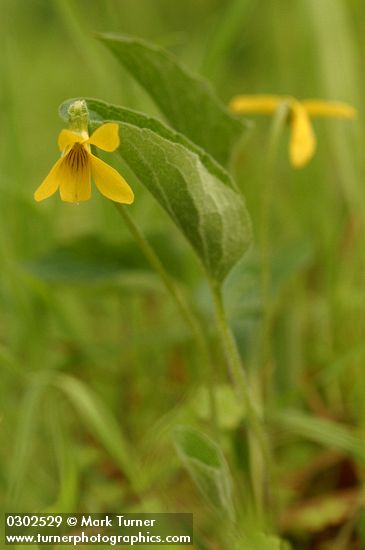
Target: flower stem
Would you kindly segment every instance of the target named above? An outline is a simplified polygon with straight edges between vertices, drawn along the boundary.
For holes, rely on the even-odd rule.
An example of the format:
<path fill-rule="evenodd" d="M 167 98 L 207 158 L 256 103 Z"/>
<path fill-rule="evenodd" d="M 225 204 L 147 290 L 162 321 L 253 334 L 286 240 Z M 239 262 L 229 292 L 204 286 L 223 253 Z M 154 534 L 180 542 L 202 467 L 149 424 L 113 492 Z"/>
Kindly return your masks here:
<path fill-rule="evenodd" d="M 260 345 L 261 364 L 265 364 L 267 358 L 270 354 L 270 337 L 272 314 L 271 285 L 270 248 L 271 214 L 274 185 L 275 164 L 281 136 L 289 114 L 289 106 L 284 100 L 278 107 L 274 116 L 269 137 L 267 157 L 267 166 L 265 182 L 262 194 L 259 241 L 261 258 L 261 290 L 264 313 L 262 327 L 262 335 Z"/>
<path fill-rule="evenodd" d="M 271 346 L 271 331 L 273 315 L 273 308 L 271 288 L 271 270 L 270 247 L 271 223 L 271 216 L 275 176 L 275 166 L 280 139 L 289 114 L 289 105 L 284 101 L 278 107 L 274 116 L 269 136 L 267 156 L 266 171 L 262 195 L 260 218 L 259 245 L 261 260 L 261 294 L 263 313 L 260 338 L 258 344 L 258 351 L 256 357 L 256 369 L 262 373 L 262 380 L 263 378 L 260 400 L 264 399 L 267 395 L 266 387 L 270 387 L 271 368 L 270 364 Z M 268 440 L 265 451 L 269 458 L 267 463 L 271 482 L 275 480 L 276 474 L 271 456 L 270 442 Z M 272 494 L 268 490 L 268 510 L 271 510 L 270 516 L 273 516 L 272 510 L 274 509 L 272 501 Z"/>
<path fill-rule="evenodd" d="M 125 207 L 115 202 L 117 209 L 127 226 L 130 232 L 139 245 L 146 258 L 151 266 L 160 277 L 167 291 L 175 303 L 182 317 L 190 328 L 191 332 L 193 336 L 202 359 L 202 366 L 204 370 L 204 380 L 207 384 L 208 390 L 210 409 L 211 422 L 214 435 L 219 438 L 218 414 L 217 410 L 214 386 L 213 371 L 213 367 L 209 350 L 200 322 L 191 308 L 173 279 L 168 273 L 154 250 L 148 242 L 141 231 L 130 216 Z"/>

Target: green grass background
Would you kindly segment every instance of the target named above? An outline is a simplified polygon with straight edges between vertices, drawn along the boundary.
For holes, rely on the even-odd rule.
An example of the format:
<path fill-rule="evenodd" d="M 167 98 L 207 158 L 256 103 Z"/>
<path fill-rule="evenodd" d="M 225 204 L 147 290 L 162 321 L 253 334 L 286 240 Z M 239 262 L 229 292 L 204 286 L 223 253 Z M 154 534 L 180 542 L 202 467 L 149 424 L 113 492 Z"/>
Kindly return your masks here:
<path fill-rule="evenodd" d="M 287 161 L 287 134 L 279 150 L 272 208 L 271 249 L 273 284 L 274 323 L 266 372 L 255 371 L 261 313 L 257 256 L 254 248 L 244 264 L 235 269 L 226 286 L 226 298 L 237 339 L 254 381 L 265 380 L 266 400 L 270 416 L 278 422 L 271 428 L 279 472 L 273 481 L 279 509 L 297 498 L 284 479 L 323 452 L 334 450 L 355 463 L 359 491 L 364 477 L 365 374 L 364 151 L 364 99 L 365 5 L 359 0 L 184 0 L 1 0 L 0 177 L 0 505 L 4 510 L 113 511 L 141 509 L 124 469 L 126 460 L 140 466 L 144 509 L 194 511 L 198 520 L 197 548 L 214 548 L 213 516 L 182 469 L 171 442 L 171 427 L 183 420 L 205 428 L 194 405 L 201 380 L 199 361 L 189 333 L 155 275 L 139 262 L 136 250 L 114 207 L 94 190 L 92 201 L 77 206 L 63 203 L 55 196 L 40 205 L 33 201 L 33 193 L 59 155 L 55 141 L 62 125 L 57 113 L 58 104 L 72 96 L 90 96 L 157 115 L 156 107 L 92 34 L 96 31 L 115 31 L 141 36 L 172 50 L 187 67 L 208 77 L 225 103 L 236 93 L 280 93 L 300 98 L 317 97 L 348 101 L 360 111 L 357 121 L 314 121 L 319 147 L 314 159 L 304 170 L 294 171 Z M 196 259 L 159 208 L 122 162 L 109 156 L 110 161 L 128 177 L 136 192 L 135 204 L 128 209 L 207 317 L 207 332 L 213 329 L 209 299 Z M 256 117 L 233 168 L 246 197 L 256 237 L 260 231 L 260 212 L 270 120 Z M 238 487 L 245 484 L 245 449 L 240 447 L 239 424 L 226 432 L 222 444 L 231 461 Z M 216 349 L 216 382 L 225 382 L 222 356 Z M 60 245 L 77 240 L 70 267 Z M 340 549 L 349 544 L 344 527 L 333 538 Z M 306 531 L 296 540 L 294 548 L 312 548 Z M 342 524 L 360 525 L 358 510 Z"/>

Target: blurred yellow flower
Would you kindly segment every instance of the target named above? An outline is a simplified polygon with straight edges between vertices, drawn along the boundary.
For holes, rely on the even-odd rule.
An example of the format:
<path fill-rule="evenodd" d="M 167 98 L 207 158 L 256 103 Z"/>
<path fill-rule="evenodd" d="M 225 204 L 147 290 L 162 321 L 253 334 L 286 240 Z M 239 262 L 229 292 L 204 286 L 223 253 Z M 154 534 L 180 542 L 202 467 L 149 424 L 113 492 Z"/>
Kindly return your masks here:
<path fill-rule="evenodd" d="M 58 144 L 63 156 L 55 164 L 45 179 L 35 192 L 34 197 L 37 202 L 49 197 L 59 189 L 62 201 L 75 203 L 88 200 L 91 195 L 91 175 L 100 192 L 108 198 L 118 203 L 131 204 L 134 199 L 133 191 L 121 175 L 113 168 L 92 154 L 89 146 L 93 145 L 105 151 L 112 152 L 119 146 L 119 126 L 115 123 L 107 123 L 102 125 L 89 137 L 87 131 L 80 132 L 64 129 L 59 133 Z"/>
<path fill-rule="evenodd" d="M 292 97 L 269 95 L 241 95 L 233 98 L 230 103 L 230 109 L 235 112 L 244 114 L 251 113 L 273 114 L 281 103 L 286 103 L 290 111 L 290 121 L 291 133 L 289 149 L 289 153 L 291 164 L 298 168 L 304 166 L 312 157 L 316 149 L 316 140 L 310 120 L 310 116 L 317 117 L 342 118 L 350 119 L 356 117 L 356 110 L 352 107 L 344 103 L 330 101 L 316 100 L 306 100 L 300 101 Z"/>

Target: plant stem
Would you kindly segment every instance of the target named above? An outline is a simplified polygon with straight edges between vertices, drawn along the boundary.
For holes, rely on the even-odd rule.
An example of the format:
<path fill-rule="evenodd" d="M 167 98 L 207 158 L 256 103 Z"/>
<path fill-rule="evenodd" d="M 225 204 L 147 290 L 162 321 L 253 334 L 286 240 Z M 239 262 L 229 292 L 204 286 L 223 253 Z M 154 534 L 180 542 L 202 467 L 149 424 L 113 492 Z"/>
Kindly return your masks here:
<path fill-rule="evenodd" d="M 227 318 L 223 302 L 221 288 L 220 284 L 210 280 L 210 286 L 212 294 L 219 336 L 225 353 L 230 376 L 236 392 L 238 399 L 244 401 L 249 429 L 248 434 L 251 441 L 251 482 L 255 494 L 256 506 L 259 518 L 263 516 L 264 486 L 264 481 L 260 475 L 258 481 L 252 473 L 254 469 L 253 457 L 257 455 L 257 444 L 260 450 L 260 453 L 267 468 L 270 469 L 270 456 L 265 433 L 258 405 L 255 401 L 250 390 L 248 378 L 246 373 L 233 335 Z"/>
<path fill-rule="evenodd" d="M 272 470 L 271 453 L 261 417 L 260 404 L 256 399 L 250 387 L 248 377 L 243 365 L 238 349 L 227 318 L 222 297 L 221 285 L 210 280 L 210 284 L 219 334 L 225 353 L 231 379 L 235 387 L 238 398 L 244 400 L 249 428 L 248 434 L 251 456 L 251 482 L 255 497 L 257 511 L 259 519 L 263 515 L 265 495 L 265 481 Z M 262 353 L 266 356 L 269 345 L 269 340 L 271 317 L 270 282 L 270 262 L 269 258 L 270 240 L 270 211 L 272 199 L 274 168 L 277 150 L 282 131 L 288 115 L 288 105 L 284 103 L 279 106 L 275 115 L 270 134 L 268 156 L 266 185 L 264 189 L 261 216 L 261 229 L 260 240 L 262 259 L 262 269 L 261 276 L 262 298 L 265 308 L 261 346 Z M 265 467 L 269 472 L 265 474 Z"/>
<path fill-rule="evenodd" d="M 160 277 L 167 291 L 175 303 L 182 317 L 190 328 L 192 334 L 196 342 L 197 347 L 201 355 L 204 372 L 204 380 L 207 384 L 209 399 L 212 429 L 216 437 L 219 438 L 219 430 L 218 415 L 215 396 L 213 374 L 213 367 L 209 350 L 201 325 L 182 293 L 164 267 L 156 253 L 144 236 L 127 211 L 122 205 L 115 203 L 117 209 L 127 226 L 130 232 L 139 245 L 146 258 L 151 266 Z"/>
<path fill-rule="evenodd" d="M 270 362 L 271 348 L 271 342 L 270 338 L 273 315 L 273 308 L 271 286 L 271 266 L 270 251 L 271 217 L 275 177 L 275 166 L 280 139 L 289 114 L 289 107 L 286 102 L 282 102 L 278 107 L 275 113 L 271 127 L 268 144 L 266 170 L 262 196 L 260 222 L 259 244 L 261 259 L 261 294 L 263 313 L 261 329 L 261 334 L 258 346 L 257 359 L 257 368 L 263 375 L 262 390 L 261 392 L 264 398 L 267 393 L 265 386 L 270 388 L 271 368 Z M 268 442 L 267 451 L 270 456 L 269 467 L 271 481 L 275 480 L 275 473 L 271 456 L 270 442 Z M 269 491 L 269 509 L 273 511 L 273 506 L 271 502 L 271 496 Z"/>
<path fill-rule="evenodd" d="M 275 164 L 280 140 L 289 112 L 289 106 L 284 100 L 278 107 L 274 116 L 269 137 L 267 160 L 267 166 L 265 182 L 262 194 L 260 229 L 260 235 L 261 271 L 261 284 L 262 302 L 264 306 L 264 313 L 262 335 L 260 346 L 263 355 L 261 363 L 265 363 L 265 359 L 269 354 L 269 341 L 272 315 L 271 284 L 270 249 L 270 231 L 271 213 L 274 185 Z"/>

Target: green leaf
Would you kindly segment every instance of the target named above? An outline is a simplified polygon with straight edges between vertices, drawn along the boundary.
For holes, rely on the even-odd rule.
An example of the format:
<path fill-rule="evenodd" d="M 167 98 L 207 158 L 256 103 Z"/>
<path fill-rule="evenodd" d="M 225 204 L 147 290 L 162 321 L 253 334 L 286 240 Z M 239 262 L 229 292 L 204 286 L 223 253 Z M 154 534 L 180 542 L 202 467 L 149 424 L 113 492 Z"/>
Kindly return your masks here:
<path fill-rule="evenodd" d="M 363 464 L 365 463 L 365 449 L 363 437 L 359 435 L 349 426 L 325 419 L 321 418 L 317 418 L 301 412 L 293 410 L 286 410 L 275 414 L 274 421 L 288 431 L 292 432 L 296 435 L 310 440 L 327 447 L 337 449 L 347 453 Z"/>
<path fill-rule="evenodd" d="M 290 550 L 289 545 L 284 541 L 276 537 L 264 534 L 265 533 L 249 533 L 235 544 L 234 550 Z"/>
<path fill-rule="evenodd" d="M 140 478 L 140 471 L 137 472 L 136 457 L 131 446 L 123 434 L 117 421 L 101 400 L 82 382 L 73 377 L 66 375 L 59 375 L 54 382 L 54 386 L 61 390 L 71 402 L 73 406 L 96 439 L 104 446 L 124 474 L 128 477 L 131 484 L 136 486 L 136 480 Z"/>
<path fill-rule="evenodd" d="M 13 507 L 17 505 L 22 490 L 24 486 L 26 476 L 28 472 L 31 461 L 31 454 L 39 425 L 39 421 L 41 417 L 40 406 L 49 382 L 48 373 L 41 372 L 31 378 L 23 398 L 18 405 L 19 410 L 18 415 L 18 426 L 15 433 L 14 444 L 14 453 L 11 462 L 11 466 L 9 476 L 9 500 Z"/>
<path fill-rule="evenodd" d="M 125 270 L 125 265 L 129 266 L 129 270 L 140 270 L 146 266 L 137 261 L 123 245 L 119 247 L 106 242 L 98 236 L 87 235 L 58 245 L 40 256 L 28 261 L 24 264 L 27 270 L 48 282 L 90 284 L 117 280 Z"/>
<path fill-rule="evenodd" d="M 129 288 L 148 289 L 155 289 L 158 284 L 155 276 L 151 273 L 149 264 L 140 250 L 130 241 L 117 244 L 111 243 L 96 235 L 89 234 L 58 244 L 45 253 L 24 263 L 26 270 L 49 283 L 84 284 L 92 285 L 99 284 L 113 284 L 125 286 Z M 165 235 L 157 234 L 150 237 L 161 258 L 169 258 L 174 277 L 179 277 L 183 271 L 184 267 L 173 243 L 168 240 Z"/>
<path fill-rule="evenodd" d="M 203 433 L 191 427 L 185 426 L 179 426 L 175 431 L 175 435 L 174 440 L 177 451 L 182 462 L 206 500 L 220 513 L 228 513 L 228 516 L 232 518 L 234 514 L 234 510 L 232 498 L 232 481 L 228 467 L 220 447 Z"/>
<path fill-rule="evenodd" d="M 249 0 L 232 0 L 230 3 L 222 5 L 222 9 L 217 18 L 216 28 L 206 45 L 205 59 L 203 60 L 202 69 L 203 74 L 211 79 L 221 77 L 228 59 L 235 45 L 236 40 L 245 33 L 250 21 L 250 15 L 254 8 L 254 3 Z"/>
<path fill-rule="evenodd" d="M 233 188 L 229 175 L 208 155 L 195 146 L 180 134 L 171 130 L 155 119 L 128 109 L 109 105 L 100 101 L 86 99 L 90 112 L 90 121 L 93 128 L 102 122 L 115 121 L 121 125 L 121 141 L 119 152 L 137 176 L 162 206 L 193 247 L 210 277 L 219 282 L 223 281 L 230 270 L 248 248 L 251 240 L 251 229 L 249 217 L 242 196 Z M 61 116 L 67 120 L 67 109 L 72 99 L 62 105 L 60 109 Z"/>
<path fill-rule="evenodd" d="M 218 421 L 219 425 L 222 429 L 231 430 L 236 429 L 244 417 L 245 415 L 245 409 L 242 402 L 238 402 L 235 396 L 233 388 L 227 384 L 218 384 L 215 389 L 215 395 Z M 192 401 L 192 405 L 200 419 L 208 421 L 210 417 L 210 402 L 208 390 L 205 386 L 201 386 L 194 395 Z"/>
<path fill-rule="evenodd" d="M 256 316 L 261 312 L 262 306 L 260 275 L 261 269 L 261 259 L 257 250 L 252 250 L 234 269 L 227 280 L 224 289 L 225 302 L 232 318 L 245 320 L 252 313 Z M 280 299 L 280 295 L 293 280 L 301 275 L 310 266 L 314 256 L 314 250 L 312 244 L 307 240 L 300 240 L 296 239 L 283 246 L 274 250 L 270 259 L 270 287 L 271 301 L 275 302 Z"/>
<path fill-rule="evenodd" d="M 194 142 L 210 153 L 217 161 L 226 166 L 230 159 L 233 147 L 241 138 L 245 128 L 241 121 L 234 117 L 217 98 L 207 82 L 200 77 L 192 74 L 185 68 L 168 52 L 156 46 L 134 37 L 110 33 L 97 34 L 100 39 L 116 56 L 121 63 L 150 95 L 173 128 L 186 135 Z"/>

